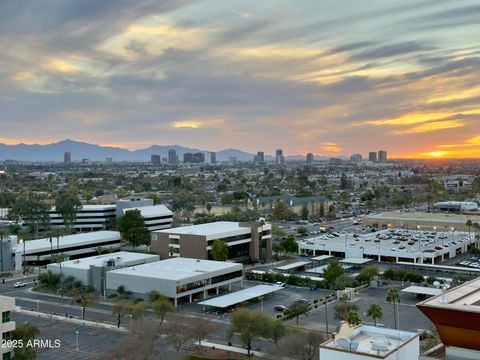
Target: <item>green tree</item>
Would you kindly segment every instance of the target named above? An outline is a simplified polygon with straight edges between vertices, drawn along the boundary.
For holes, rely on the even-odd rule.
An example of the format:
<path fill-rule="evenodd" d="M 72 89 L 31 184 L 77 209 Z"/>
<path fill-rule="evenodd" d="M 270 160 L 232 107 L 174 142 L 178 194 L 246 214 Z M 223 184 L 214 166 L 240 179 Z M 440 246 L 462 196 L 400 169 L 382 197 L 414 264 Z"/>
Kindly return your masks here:
<path fill-rule="evenodd" d="M 115 302 L 112 306 L 112 314 L 116 315 L 117 317 L 117 328 L 119 328 L 121 324 L 121 321 L 122 317 L 129 313 L 129 302 L 126 300 L 120 300 L 122 301 Z"/>
<path fill-rule="evenodd" d="M 353 309 L 354 310 L 358 311 L 358 307 L 357 306 L 353 304 L 344 303 L 340 303 L 335 305 L 334 310 L 334 318 L 337 320 L 346 320 L 348 312 Z"/>
<path fill-rule="evenodd" d="M 336 279 L 342 275 L 343 275 L 344 271 L 344 269 L 343 269 L 338 261 L 332 261 L 323 272 L 323 276 L 328 285 L 330 286 L 334 283 Z"/>
<path fill-rule="evenodd" d="M 214 332 L 215 328 L 214 324 L 209 321 L 207 321 L 203 318 L 199 317 L 193 317 L 193 318 L 190 322 L 190 332 L 193 338 L 195 339 L 198 344 L 198 346 L 201 346 L 201 341 L 207 337 L 210 334 Z"/>
<path fill-rule="evenodd" d="M 286 204 L 282 200 L 278 200 L 275 204 L 274 207 L 273 216 L 275 220 L 287 220 L 288 216 L 288 208 Z"/>
<path fill-rule="evenodd" d="M 301 218 L 305 220 L 307 220 L 309 215 L 309 211 L 307 206 L 305 203 L 302 207 L 301 214 Z"/>
<path fill-rule="evenodd" d="M 229 332 L 230 338 L 233 334 L 237 334 L 239 338 L 247 349 L 248 356 L 250 356 L 253 340 L 258 337 L 268 337 L 269 328 L 267 325 L 271 319 L 267 316 L 259 312 L 252 312 L 246 309 L 241 308 L 234 312 L 231 318 Z"/>
<path fill-rule="evenodd" d="M 378 275 L 378 268 L 375 266 L 372 265 L 362 268 L 358 276 L 357 277 L 358 280 L 362 282 L 367 282 L 371 281 L 374 277 Z"/>
<path fill-rule="evenodd" d="M 309 306 L 309 304 L 303 301 L 296 301 L 293 303 L 286 309 L 285 314 L 289 317 L 295 317 L 296 319 L 296 323 L 298 326 L 299 317 L 302 315 L 308 316 Z"/>
<path fill-rule="evenodd" d="M 39 274 L 38 277 L 39 284 L 51 290 L 55 291 L 57 290 L 60 283 L 61 274 L 54 273 L 50 270 L 46 270 L 48 271 Z"/>
<path fill-rule="evenodd" d="M 285 252 L 292 254 L 298 253 L 299 246 L 295 239 L 291 234 L 290 236 L 289 236 L 280 242 L 280 246 L 285 250 Z"/>
<path fill-rule="evenodd" d="M 278 346 L 278 343 L 281 338 L 285 335 L 287 331 L 285 325 L 280 321 L 276 320 L 272 320 L 267 323 L 267 330 L 268 336 L 266 337 L 276 345 Z"/>
<path fill-rule="evenodd" d="M 166 298 L 157 299 L 157 300 L 153 302 L 152 307 L 153 310 L 155 315 L 160 319 L 160 325 L 162 325 L 165 317 L 167 313 L 172 312 L 176 309 L 175 308 L 173 304 L 165 297 Z"/>
<path fill-rule="evenodd" d="M 71 298 L 71 305 L 78 304 L 81 306 L 82 312 L 82 319 L 85 319 L 85 313 L 87 308 L 92 306 L 99 301 L 99 296 L 95 293 L 90 291 L 86 287 L 82 286 L 76 288 L 72 290 L 70 294 Z"/>
<path fill-rule="evenodd" d="M 59 193 L 55 200 L 55 208 L 57 212 L 61 215 L 64 221 L 65 227 L 70 233 L 73 231 L 77 213 L 81 208 L 81 204 L 78 196 L 71 191 L 66 191 Z"/>
<path fill-rule="evenodd" d="M 396 305 L 400 303 L 400 293 L 398 289 L 396 288 L 390 288 L 390 289 L 386 297 L 386 301 L 391 304 L 393 304 L 394 312 L 394 317 L 395 329 L 398 329 L 398 321 L 397 314 L 398 310 Z"/>
<path fill-rule="evenodd" d="M 15 202 L 8 215 L 10 219 L 17 221 L 23 220 L 26 224 L 32 228 L 34 238 L 38 238 L 39 229 L 42 227 L 47 227 L 51 221 L 48 212 L 48 206 L 37 196 L 31 194 L 21 195 Z"/>
<path fill-rule="evenodd" d="M 382 308 L 379 304 L 374 303 L 372 304 L 371 304 L 366 313 L 368 317 L 372 318 L 374 322 L 374 325 L 377 326 L 377 321 L 381 319 L 383 317 L 383 313 Z"/>
<path fill-rule="evenodd" d="M 140 245 L 148 245 L 150 242 L 150 234 L 145 224 L 144 219 L 138 209 L 126 211 L 124 216 L 121 217 L 118 223 L 118 227 L 124 241 L 132 244 L 133 248 Z"/>
<path fill-rule="evenodd" d="M 299 228 L 298 226 L 297 233 L 301 236 L 306 236 L 308 235 L 308 231 L 304 226 L 300 226 Z"/>
<path fill-rule="evenodd" d="M 18 346 L 14 348 L 14 359 L 19 360 L 32 360 L 36 358 L 35 348 L 31 346 L 26 346 L 26 344 L 40 334 L 39 329 L 34 325 L 28 322 L 21 325 L 17 325 L 16 329 L 12 333 L 12 339 L 14 340 L 21 341 L 25 346 Z"/>
<path fill-rule="evenodd" d="M 359 316 L 358 311 L 354 309 L 351 309 L 347 312 L 345 320 L 352 326 L 355 326 L 360 324 L 361 322 L 361 320 Z"/>
<path fill-rule="evenodd" d="M 212 259 L 216 261 L 226 261 L 228 258 L 228 247 L 226 243 L 223 241 L 218 239 L 213 242 L 212 248 L 210 254 Z"/>

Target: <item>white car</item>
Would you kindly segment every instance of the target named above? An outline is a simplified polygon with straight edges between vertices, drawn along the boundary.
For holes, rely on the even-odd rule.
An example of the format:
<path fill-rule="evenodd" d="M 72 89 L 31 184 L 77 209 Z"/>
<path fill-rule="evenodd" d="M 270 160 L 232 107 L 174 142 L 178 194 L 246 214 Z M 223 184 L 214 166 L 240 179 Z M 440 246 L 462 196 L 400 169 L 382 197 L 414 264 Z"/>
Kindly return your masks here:
<path fill-rule="evenodd" d="M 283 282 L 279 281 L 275 283 L 274 286 L 280 287 L 284 287 L 287 285 Z"/>
<path fill-rule="evenodd" d="M 14 285 L 15 288 L 24 287 L 26 286 L 26 283 L 24 282 L 16 282 Z"/>

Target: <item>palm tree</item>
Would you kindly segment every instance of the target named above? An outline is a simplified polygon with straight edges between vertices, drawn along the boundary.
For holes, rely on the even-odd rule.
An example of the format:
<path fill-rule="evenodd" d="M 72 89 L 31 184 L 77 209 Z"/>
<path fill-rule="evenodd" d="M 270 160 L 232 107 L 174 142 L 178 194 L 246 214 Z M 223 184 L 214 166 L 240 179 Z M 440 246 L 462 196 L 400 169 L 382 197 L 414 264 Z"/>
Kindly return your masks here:
<path fill-rule="evenodd" d="M 472 224 L 472 226 L 474 230 L 474 236 L 475 244 L 475 248 L 478 249 L 477 234 L 478 229 L 479 231 L 480 225 L 478 222 L 476 222 Z"/>
<path fill-rule="evenodd" d="M 377 321 L 381 319 L 383 316 L 383 314 L 381 306 L 378 304 L 374 303 L 368 308 L 366 313 L 368 317 L 372 318 L 374 322 L 374 325 L 377 326 Z"/>
<path fill-rule="evenodd" d="M 8 235 L 7 234 L 4 229 L 0 229 L 0 248 L 1 272 L 3 273 L 4 269 L 4 265 L 3 248 L 3 242 L 4 236 Z"/>
<path fill-rule="evenodd" d="M 361 320 L 357 311 L 358 310 L 352 309 L 351 309 L 347 312 L 345 320 L 349 323 L 350 326 L 355 326 L 360 324 L 361 322 Z"/>
<path fill-rule="evenodd" d="M 471 228 L 473 225 L 473 223 L 470 219 L 466 221 L 465 225 L 468 227 L 469 237 L 468 236 L 469 240 L 468 240 L 470 243 L 471 239 Z M 467 244 L 466 251 L 469 251 L 467 250 L 469 245 L 470 244 Z"/>
<path fill-rule="evenodd" d="M 396 288 L 391 288 L 388 293 L 386 299 L 386 301 L 394 306 L 394 315 L 395 329 L 398 329 L 397 304 L 401 303 L 400 302 L 400 293 L 398 289 Z"/>

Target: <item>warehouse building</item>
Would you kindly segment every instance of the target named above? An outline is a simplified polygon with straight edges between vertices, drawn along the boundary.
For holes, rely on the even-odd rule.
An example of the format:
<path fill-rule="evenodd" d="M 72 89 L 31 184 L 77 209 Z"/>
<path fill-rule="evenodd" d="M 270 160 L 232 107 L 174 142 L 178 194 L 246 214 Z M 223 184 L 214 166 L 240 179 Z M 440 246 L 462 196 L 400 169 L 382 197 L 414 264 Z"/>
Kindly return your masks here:
<path fill-rule="evenodd" d="M 107 254 L 94 256 L 80 259 L 66 261 L 61 264 L 53 263 L 47 265 L 47 269 L 55 273 L 62 272 L 64 276 L 72 276 L 87 286 L 92 286 L 101 294 L 105 294 L 106 273 L 113 270 L 127 267 L 136 266 L 160 260 L 158 255 L 128 252 L 118 252 Z"/>
<path fill-rule="evenodd" d="M 242 264 L 177 257 L 169 259 L 111 271 L 106 273 L 107 285 L 107 295 L 114 293 L 119 286 L 124 286 L 127 291 L 131 291 L 134 297 L 148 298 L 148 294 L 153 290 L 172 299 L 176 307 L 179 299 L 191 302 L 197 299 L 204 299 L 208 297 L 209 291 L 213 291 L 218 295 L 222 287 L 228 287 L 230 291 L 232 283 L 243 282 L 243 268 Z"/>
<path fill-rule="evenodd" d="M 228 247 L 228 259 L 235 261 L 258 261 L 263 258 L 267 260 L 271 259 L 272 248 L 271 229 L 271 224 L 229 222 L 225 221 L 216 222 L 157 231 L 152 232 L 151 249 L 160 255 L 161 259 L 165 258 L 178 256 L 199 259 L 211 259 L 210 252 L 214 241 L 218 239 L 226 243 Z"/>

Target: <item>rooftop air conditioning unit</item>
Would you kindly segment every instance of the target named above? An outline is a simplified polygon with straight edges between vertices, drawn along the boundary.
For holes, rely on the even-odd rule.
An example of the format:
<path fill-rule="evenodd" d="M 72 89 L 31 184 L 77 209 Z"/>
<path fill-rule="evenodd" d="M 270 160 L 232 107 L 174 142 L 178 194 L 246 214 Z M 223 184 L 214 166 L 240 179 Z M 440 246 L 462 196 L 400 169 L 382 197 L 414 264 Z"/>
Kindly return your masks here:
<path fill-rule="evenodd" d="M 371 342 L 372 346 L 372 350 L 381 351 L 388 351 L 389 347 L 389 343 L 387 341 L 375 340 Z"/>

